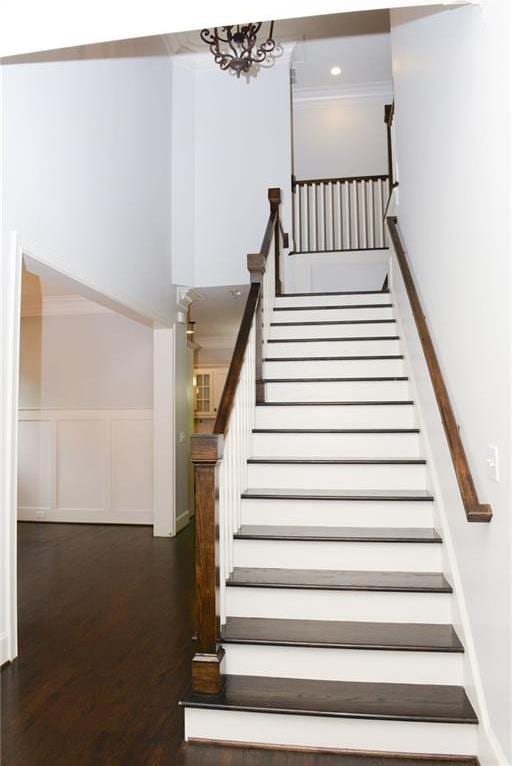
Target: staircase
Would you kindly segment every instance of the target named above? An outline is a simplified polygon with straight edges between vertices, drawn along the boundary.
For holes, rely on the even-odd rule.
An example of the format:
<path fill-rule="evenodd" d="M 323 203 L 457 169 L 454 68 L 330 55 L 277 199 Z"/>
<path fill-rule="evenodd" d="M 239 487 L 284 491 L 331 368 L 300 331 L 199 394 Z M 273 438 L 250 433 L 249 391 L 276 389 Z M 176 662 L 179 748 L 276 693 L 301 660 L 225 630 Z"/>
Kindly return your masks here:
<path fill-rule="evenodd" d="M 190 692 L 184 701 L 186 738 L 386 753 L 473 756 L 477 753 L 477 717 L 463 686 L 464 647 L 452 625 L 453 587 L 443 573 L 443 546 L 416 410 L 403 364 L 405 351 L 397 332 L 392 293 L 386 292 L 278 295 L 270 309 L 263 364 L 265 401 L 250 400 L 250 415 L 234 415 L 234 427 L 247 432 L 239 480 L 230 492 L 221 489 L 219 503 L 232 496 L 232 539 L 225 557 L 217 564 L 220 578 L 220 642 L 215 655 L 221 668 L 218 693 Z M 198 651 L 199 659 L 207 657 L 204 647 Z"/>

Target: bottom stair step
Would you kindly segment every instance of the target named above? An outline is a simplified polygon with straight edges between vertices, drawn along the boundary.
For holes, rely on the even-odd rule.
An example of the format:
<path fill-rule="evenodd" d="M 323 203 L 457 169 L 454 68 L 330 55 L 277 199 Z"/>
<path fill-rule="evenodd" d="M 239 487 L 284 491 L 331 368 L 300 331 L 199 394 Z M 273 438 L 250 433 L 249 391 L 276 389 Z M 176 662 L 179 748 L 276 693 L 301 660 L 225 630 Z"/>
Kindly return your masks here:
<path fill-rule="evenodd" d="M 474 756 L 477 748 L 477 717 L 462 687 L 413 684 L 343 682 L 228 675 L 222 693 L 214 696 L 190 693 L 181 704 L 185 707 L 185 736 L 187 740 L 206 740 L 300 747 L 396 753 Z"/>
<path fill-rule="evenodd" d="M 266 677 L 227 675 L 223 692 L 218 695 L 205 695 L 190 693 L 182 703 L 185 707 L 246 711 L 266 713 L 299 714 L 332 717 L 463 724 L 478 724 L 478 718 L 462 686 L 415 684 L 368 683 Z"/>

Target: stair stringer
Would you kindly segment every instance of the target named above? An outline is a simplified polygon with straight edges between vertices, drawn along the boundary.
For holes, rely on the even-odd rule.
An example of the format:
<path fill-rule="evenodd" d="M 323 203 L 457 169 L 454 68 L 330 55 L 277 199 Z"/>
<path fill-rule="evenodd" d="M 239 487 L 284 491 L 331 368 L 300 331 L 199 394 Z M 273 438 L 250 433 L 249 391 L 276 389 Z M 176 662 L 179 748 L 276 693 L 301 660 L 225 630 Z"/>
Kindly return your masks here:
<path fill-rule="evenodd" d="M 436 499 L 434 513 L 434 518 L 443 538 L 443 570 L 452 583 L 454 591 L 452 598 L 453 624 L 465 646 L 464 663 L 464 686 L 479 718 L 478 733 L 478 756 L 481 766 L 510 766 L 498 740 L 492 728 L 480 670 L 478 656 L 472 632 L 462 578 L 453 539 L 450 518 L 457 514 L 465 520 L 465 511 L 460 494 L 451 456 L 425 357 L 406 289 L 395 253 L 391 248 L 389 273 L 396 320 L 404 351 L 405 372 L 408 376 L 412 395 L 415 402 L 423 449 L 429 468 L 427 486 Z"/>

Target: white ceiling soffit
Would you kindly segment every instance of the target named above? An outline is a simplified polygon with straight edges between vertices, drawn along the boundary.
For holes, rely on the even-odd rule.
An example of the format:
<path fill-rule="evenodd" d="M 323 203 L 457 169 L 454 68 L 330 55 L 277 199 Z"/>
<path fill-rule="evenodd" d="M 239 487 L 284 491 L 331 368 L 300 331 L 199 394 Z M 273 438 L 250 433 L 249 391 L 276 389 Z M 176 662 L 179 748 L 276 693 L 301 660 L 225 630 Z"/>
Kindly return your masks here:
<path fill-rule="evenodd" d="M 6 57 L 26 53 L 108 41 L 160 35 L 240 22 L 240 4 L 238 0 L 199 0 L 187 3 L 176 3 L 169 0 L 147 0 L 143 3 L 130 0 L 122 4 L 103 0 L 44 0 L 3 0 L 0 30 L 0 57 Z M 318 16 L 349 11 L 374 10 L 382 7 L 382 0 L 314 0 L 287 0 L 278 4 L 273 0 L 246 0 L 243 7 L 244 20 L 277 19 Z M 387 0 L 386 7 L 391 8 L 413 6 L 419 4 L 410 0 Z M 445 5 L 460 4 L 460 0 L 429 0 L 429 5 Z"/>
<path fill-rule="evenodd" d="M 79 295 L 28 295 L 22 297 L 22 301 L 21 316 L 24 318 L 28 317 L 82 315 L 113 313 L 110 309 L 93 302 Z"/>

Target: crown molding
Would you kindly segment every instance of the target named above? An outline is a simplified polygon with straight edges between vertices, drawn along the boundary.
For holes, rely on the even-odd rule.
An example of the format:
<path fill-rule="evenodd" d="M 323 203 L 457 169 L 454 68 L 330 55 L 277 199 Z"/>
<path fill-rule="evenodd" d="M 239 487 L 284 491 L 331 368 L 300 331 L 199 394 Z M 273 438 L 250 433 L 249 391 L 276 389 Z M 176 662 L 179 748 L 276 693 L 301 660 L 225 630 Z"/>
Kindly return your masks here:
<path fill-rule="evenodd" d="M 21 313 L 21 317 L 54 316 L 81 315 L 106 314 L 110 314 L 114 313 L 111 309 L 89 300 L 83 296 L 70 294 L 68 295 L 43 296 L 36 295 L 23 297 Z"/>
<path fill-rule="evenodd" d="M 194 301 L 204 300 L 204 296 L 199 292 L 193 288 L 188 287 L 178 286 L 176 296 L 176 301 L 177 307 L 182 309 L 186 311 L 189 307 Z"/>
<path fill-rule="evenodd" d="M 294 105 L 299 107 L 334 100 L 342 100 L 355 102 L 364 101 L 372 101 L 393 100 L 393 84 L 391 80 L 386 80 L 352 84 L 345 84 L 339 83 L 326 86 L 312 87 L 294 87 L 292 92 Z"/>

